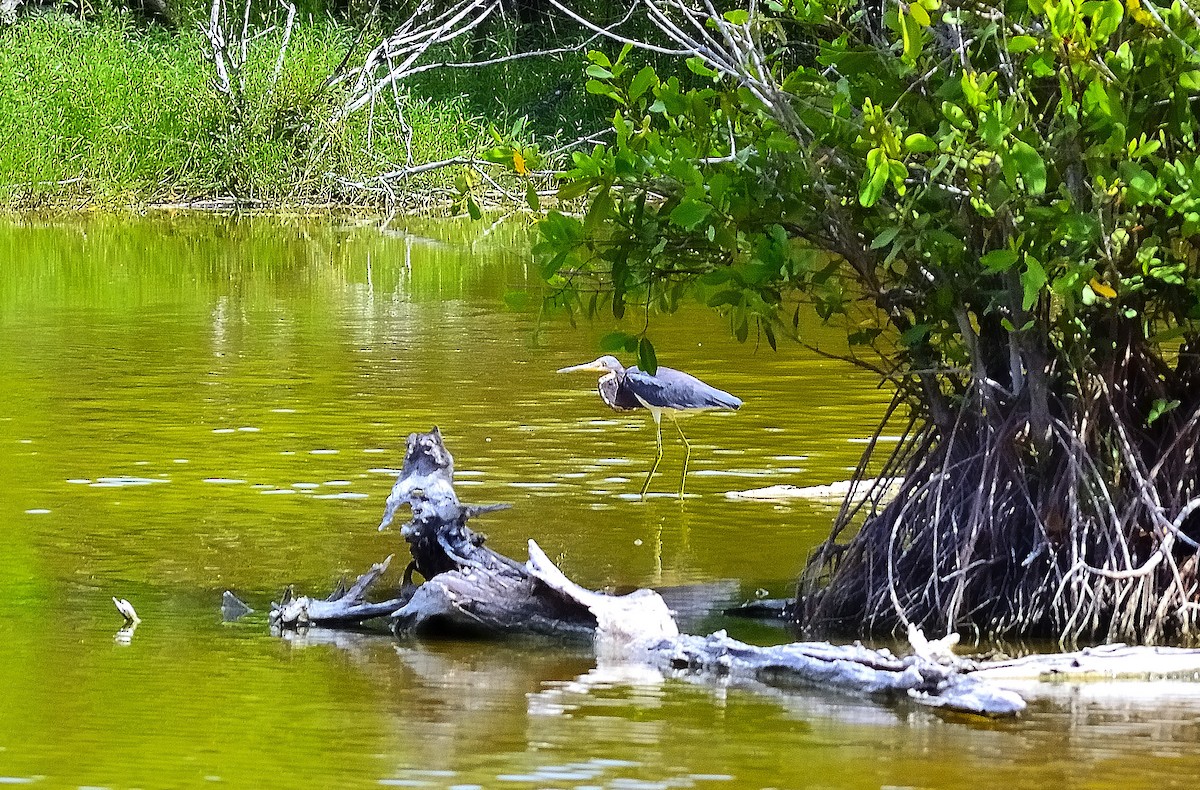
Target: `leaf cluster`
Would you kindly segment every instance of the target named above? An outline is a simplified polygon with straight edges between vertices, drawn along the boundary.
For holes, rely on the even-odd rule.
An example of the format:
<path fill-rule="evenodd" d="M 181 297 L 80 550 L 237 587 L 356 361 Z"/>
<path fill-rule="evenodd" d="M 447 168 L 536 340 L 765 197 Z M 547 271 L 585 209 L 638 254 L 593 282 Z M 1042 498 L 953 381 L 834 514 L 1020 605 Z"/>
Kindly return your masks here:
<path fill-rule="evenodd" d="M 614 59 L 592 52 L 586 91 L 612 100 L 614 142 L 577 154 L 558 191 L 562 201 L 579 201 L 580 214 L 552 212 L 542 224 L 538 254 L 559 303 L 620 318 L 632 303 L 649 315 L 695 297 L 726 313 L 736 336 L 794 334 L 796 304 L 809 301 L 823 317 L 845 322 L 851 342 L 871 345 L 901 379 L 923 370 L 970 371 L 1018 389 L 1024 371 L 1043 366 L 1045 354 L 1079 362 L 1100 352 L 1119 324 L 1155 342 L 1195 338 L 1200 317 L 1200 164 L 1197 160 L 1200 23 L 1183 0 L 1164 8 L 1143 0 L 1015 0 L 995 5 L 937 0 L 860 4 L 843 0 L 780 0 L 754 13 L 733 10 L 718 20 L 746 32 L 757 49 L 740 53 L 744 79 L 732 79 L 712 53 L 696 52 L 675 74 L 634 62 L 628 47 Z"/>

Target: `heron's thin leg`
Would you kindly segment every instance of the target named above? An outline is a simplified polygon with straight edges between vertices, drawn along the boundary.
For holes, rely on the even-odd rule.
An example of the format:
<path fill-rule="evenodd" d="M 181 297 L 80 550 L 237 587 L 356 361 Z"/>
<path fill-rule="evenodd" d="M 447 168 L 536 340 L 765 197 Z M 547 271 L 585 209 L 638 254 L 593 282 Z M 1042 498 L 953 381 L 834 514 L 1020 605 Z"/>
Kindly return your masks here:
<path fill-rule="evenodd" d="M 656 456 L 651 468 L 642 487 L 640 495 L 644 498 L 648 490 L 652 478 L 664 454 L 661 432 L 661 412 L 655 408 L 652 412 L 656 426 Z"/>
<path fill-rule="evenodd" d="M 686 481 L 686 476 L 690 458 L 691 446 L 689 441 L 683 432 L 675 416 L 672 413 L 671 417 L 674 424 L 685 447 L 685 455 L 679 493 L 680 500 L 684 497 L 684 489 Z"/>

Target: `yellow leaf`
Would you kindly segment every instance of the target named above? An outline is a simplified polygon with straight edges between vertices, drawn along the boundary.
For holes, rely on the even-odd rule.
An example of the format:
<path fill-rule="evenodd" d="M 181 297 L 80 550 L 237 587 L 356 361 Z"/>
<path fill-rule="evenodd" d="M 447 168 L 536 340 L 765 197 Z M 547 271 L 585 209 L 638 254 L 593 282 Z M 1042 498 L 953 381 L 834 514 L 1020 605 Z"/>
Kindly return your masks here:
<path fill-rule="evenodd" d="M 524 176 L 528 175 L 528 171 L 525 160 L 521 153 L 518 151 L 514 150 L 513 155 L 513 160 L 514 168 L 519 175 Z"/>
<path fill-rule="evenodd" d="M 1089 283 L 1092 289 L 1097 295 L 1107 299 L 1112 299 L 1117 296 L 1117 292 L 1109 285 L 1098 280 L 1098 278 L 1093 277 Z"/>
<path fill-rule="evenodd" d="M 1126 6 L 1132 18 L 1139 24 L 1145 27 L 1157 27 L 1154 18 L 1142 8 L 1140 0 L 1126 0 Z"/>

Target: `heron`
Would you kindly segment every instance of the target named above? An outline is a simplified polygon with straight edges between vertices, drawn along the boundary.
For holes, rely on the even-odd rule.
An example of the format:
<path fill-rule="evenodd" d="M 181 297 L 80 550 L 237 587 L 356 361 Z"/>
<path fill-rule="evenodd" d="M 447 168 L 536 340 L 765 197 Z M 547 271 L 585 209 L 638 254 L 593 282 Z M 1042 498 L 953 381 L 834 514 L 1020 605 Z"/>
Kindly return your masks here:
<path fill-rule="evenodd" d="M 682 499 L 691 449 L 691 445 L 679 425 L 677 417 L 713 410 L 737 410 L 742 406 L 742 399 L 709 385 L 690 374 L 660 365 L 652 376 L 636 367 L 625 368 L 615 356 L 607 355 L 590 362 L 558 369 L 558 373 L 585 372 L 599 372 L 598 391 L 603 402 L 616 411 L 629 411 L 645 408 L 651 412 L 656 426 L 656 457 L 641 490 L 643 499 L 664 454 L 661 423 L 663 414 L 668 415 L 674 424 L 685 447 L 685 454 L 679 494 Z"/>

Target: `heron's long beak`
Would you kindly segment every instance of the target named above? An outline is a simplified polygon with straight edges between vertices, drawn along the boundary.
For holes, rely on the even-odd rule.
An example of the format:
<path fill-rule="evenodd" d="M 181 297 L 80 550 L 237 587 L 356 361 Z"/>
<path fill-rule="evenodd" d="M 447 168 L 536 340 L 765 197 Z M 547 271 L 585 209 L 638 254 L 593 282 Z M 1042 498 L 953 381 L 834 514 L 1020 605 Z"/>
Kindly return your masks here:
<path fill-rule="evenodd" d="M 590 362 L 562 368 L 555 371 L 558 373 L 583 372 L 603 372 L 608 370 L 596 362 Z"/>

